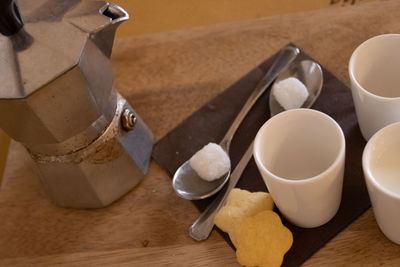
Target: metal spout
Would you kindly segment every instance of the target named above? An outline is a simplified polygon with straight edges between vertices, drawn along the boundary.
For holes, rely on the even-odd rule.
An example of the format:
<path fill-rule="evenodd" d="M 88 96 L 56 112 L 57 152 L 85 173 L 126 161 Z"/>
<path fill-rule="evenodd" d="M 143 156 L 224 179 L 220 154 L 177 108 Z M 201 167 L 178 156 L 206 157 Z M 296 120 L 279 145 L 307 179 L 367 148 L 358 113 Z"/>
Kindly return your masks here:
<path fill-rule="evenodd" d="M 129 19 L 129 14 L 122 8 L 121 7 L 114 4 L 108 3 L 108 4 L 101 9 L 100 8 L 100 13 L 110 18 L 111 20 L 110 22 L 113 24 L 120 23 Z"/>
<path fill-rule="evenodd" d="M 90 38 L 102 52 L 108 59 L 111 55 L 112 48 L 117 27 L 124 21 L 128 20 L 129 16 L 127 12 L 119 6 L 103 1 L 90 1 L 88 2 L 82 2 L 75 8 L 66 14 L 65 19 L 66 21 L 83 31 L 90 34 Z"/>
<path fill-rule="evenodd" d="M 92 34 L 92 38 L 94 42 L 99 48 L 107 57 L 111 56 L 113 44 L 114 43 L 115 33 L 119 25 L 123 22 L 129 19 L 129 14 L 122 8 L 114 4 L 108 3 L 104 7 L 100 9 L 100 13 L 104 16 L 109 17 L 110 21 L 109 25 L 103 25 L 102 29 Z"/>

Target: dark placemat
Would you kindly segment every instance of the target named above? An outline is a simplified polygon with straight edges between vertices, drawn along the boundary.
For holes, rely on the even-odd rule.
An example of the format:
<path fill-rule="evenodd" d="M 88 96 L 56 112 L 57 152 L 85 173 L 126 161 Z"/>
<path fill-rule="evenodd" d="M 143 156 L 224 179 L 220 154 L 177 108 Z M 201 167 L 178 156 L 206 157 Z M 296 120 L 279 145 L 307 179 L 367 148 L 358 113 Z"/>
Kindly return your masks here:
<path fill-rule="evenodd" d="M 307 229 L 294 226 L 282 218 L 285 225 L 292 231 L 294 239 L 293 246 L 285 256 L 283 266 L 297 266 L 302 263 L 371 206 L 369 200 L 363 177 L 361 159 L 365 142 L 359 130 L 350 90 L 331 73 L 322 66 L 324 75 L 324 85 L 320 96 L 312 108 L 324 112 L 336 120 L 342 128 L 346 138 L 346 158 L 342 201 L 339 211 L 331 221 L 319 228 Z M 212 100 L 190 116 L 155 145 L 152 156 L 172 177 L 177 168 L 197 151 L 209 142 L 219 143 L 238 112 L 258 82 L 266 72 L 274 59 L 275 54 Z M 258 130 L 269 117 L 268 100 L 268 92 L 259 99 L 239 128 L 232 142 L 230 154 L 232 167 L 236 165 L 256 134 Z M 268 191 L 258 171 L 253 158 L 246 168 L 239 182 L 237 187 L 251 191 Z M 199 211 L 203 211 L 213 198 L 193 202 Z M 302 51 L 297 60 L 310 59 L 310 57 Z M 227 234 L 219 231 L 231 246 L 232 245 Z"/>

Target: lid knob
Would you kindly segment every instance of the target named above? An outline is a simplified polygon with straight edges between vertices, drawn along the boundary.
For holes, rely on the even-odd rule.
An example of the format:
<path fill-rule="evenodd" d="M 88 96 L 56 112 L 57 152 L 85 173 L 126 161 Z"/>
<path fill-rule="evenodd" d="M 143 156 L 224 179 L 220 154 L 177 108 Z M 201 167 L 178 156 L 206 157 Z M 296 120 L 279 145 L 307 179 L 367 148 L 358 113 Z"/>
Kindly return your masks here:
<path fill-rule="evenodd" d="M 22 28 L 24 24 L 21 16 L 19 10 L 17 3 L 17 0 L 1 0 L 0 3 L 0 31 L 3 35 L 10 36 L 16 34 Z"/>

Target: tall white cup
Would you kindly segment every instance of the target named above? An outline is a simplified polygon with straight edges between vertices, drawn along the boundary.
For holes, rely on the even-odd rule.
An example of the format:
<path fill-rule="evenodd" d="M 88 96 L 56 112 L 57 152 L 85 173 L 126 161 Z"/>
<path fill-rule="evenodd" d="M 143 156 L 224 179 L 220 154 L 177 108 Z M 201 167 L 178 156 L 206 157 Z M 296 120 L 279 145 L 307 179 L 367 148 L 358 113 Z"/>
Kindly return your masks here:
<path fill-rule="evenodd" d="M 400 121 L 400 34 L 384 34 L 372 38 L 366 41 L 356 48 L 350 59 L 349 66 L 349 73 L 352 93 L 359 125 L 362 134 L 365 140 L 369 140 L 373 134 L 385 126 L 394 122 Z"/>
<path fill-rule="evenodd" d="M 400 123 L 395 123 L 385 127 L 376 133 L 368 142 L 363 153 L 362 163 L 368 191 L 372 205 L 376 220 L 381 230 L 389 239 L 400 245 Z"/>
<path fill-rule="evenodd" d="M 298 226 L 308 228 L 315 227 L 325 224 L 337 213 L 341 200 L 345 154 L 345 138 L 340 126 L 329 116 L 319 111 L 307 109 L 293 109 L 279 114 L 273 117 L 262 126 L 256 136 L 254 146 L 254 157 L 259 170 L 276 205 L 280 211 L 289 221 Z"/>

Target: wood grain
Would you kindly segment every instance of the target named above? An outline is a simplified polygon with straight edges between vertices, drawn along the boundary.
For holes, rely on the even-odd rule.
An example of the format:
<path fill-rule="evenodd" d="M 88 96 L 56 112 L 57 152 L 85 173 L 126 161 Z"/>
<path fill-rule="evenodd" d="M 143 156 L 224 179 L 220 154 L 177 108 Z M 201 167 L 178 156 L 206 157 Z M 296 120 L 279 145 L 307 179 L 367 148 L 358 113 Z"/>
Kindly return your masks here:
<path fill-rule="evenodd" d="M 348 85 L 347 64 L 352 52 L 358 44 L 375 35 L 391 32 L 400 32 L 400 21 L 398 17 L 400 1 L 390 0 L 361 4 L 351 7 L 323 10 L 199 28 L 154 35 L 116 39 L 112 61 L 115 72 L 115 86 L 124 95 L 153 131 L 157 141 L 190 114 L 288 42 L 294 42 L 310 55 L 315 58 Z M 175 196 L 170 185 L 170 178 L 152 161 L 147 175 L 141 184 L 111 206 L 97 210 L 76 210 L 59 208 L 53 205 L 41 187 L 36 167 L 23 147 L 12 141 L 0 194 L 0 266 L 51 266 L 59 264 L 76 266 L 97 265 L 162 266 L 234 266 L 236 262 L 234 252 L 214 230 L 206 242 L 195 242 L 187 235 L 188 228 L 199 213 L 191 203 Z M 304 266 L 318 266 L 322 265 L 345 266 L 349 265 L 396 266 L 400 265 L 400 247 L 387 240 L 378 229 L 371 210 L 369 210 L 306 262 Z"/>
<path fill-rule="evenodd" d="M 168 266 L 188 266 L 188 262 L 189 254 L 191 259 L 190 264 L 194 266 L 233 266 L 240 266 L 232 255 L 232 249 L 227 250 L 226 242 L 221 241 L 208 245 L 202 243 L 183 246 L 179 245 L 172 246 L 150 247 L 145 249 L 141 248 L 122 249 L 109 251 L 75 253 L 36 257 L 15 258 L 0 260 L 0 266 L 31 266 L 35 265 L 40 266 L 96 266 L 153 266 L 157 267 Z"/>

